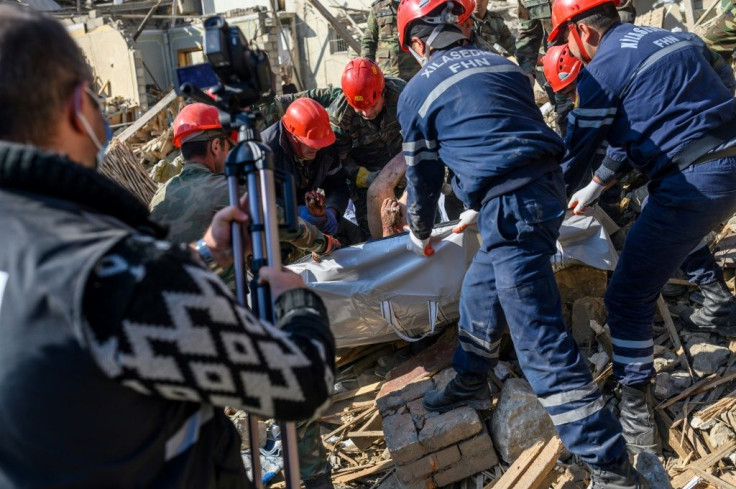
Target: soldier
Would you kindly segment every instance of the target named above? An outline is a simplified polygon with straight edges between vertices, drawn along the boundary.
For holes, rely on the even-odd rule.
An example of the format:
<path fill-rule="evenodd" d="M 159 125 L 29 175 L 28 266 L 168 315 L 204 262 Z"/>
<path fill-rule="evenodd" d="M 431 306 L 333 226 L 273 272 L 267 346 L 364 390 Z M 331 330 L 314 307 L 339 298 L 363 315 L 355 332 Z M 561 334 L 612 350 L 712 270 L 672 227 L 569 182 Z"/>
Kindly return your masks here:
<path fill-rule="evenodd" d="M 519 65 L 524 71 L 539 81 L 541 86 L 547 91 L 550 99 L 554 104 L 556 113 L 555 118 L 558 133 L 564 137 L 567 127 L 567 115 L 572 109 L 573 105 L 569 98 L 563 95 L 554 93 L 549 87 L 544 79 L 543 74 L 537 71 L 540 50 L 546 43 L 544 38 L 551 30 L 551 0 L 518 0 L 519 31 L 516 42 L 516 50 L 515 54 Z M 636 15 L 633 0 L 625 0 L 617 7 L 622 15 L 622 21 L 633 23 Z"/>
<path fill-rule="evenodd" d="M 736 50 L 736 3 L 732 0 L 721 0 L 721 11 L 714 19 L 698 27 L 696 31 L 705 41 L 711 49 L 722 55 L 726 60 L 730 60 L 733 63 Z"/>
<path fill-rule="evenodd" d="M 566 41 L 573 55 L 586 65 L 577 78 L 578 107 L 570 114 L 570 125 L 566 140 L 567 152 L 562 166 L 568 170 L 586 167 L 594 153 L 604 139 L 619 150 L 605 159 L 589 183 L 570 198 L 569 207 L 579 214 L 624 172 L 633 167 L 650 178 L 648 202 L 626 237 L 626 242 L 606 292 L 605 300 L 613 346 L 613 373 L 622 387 L 621 415 L 624 436 L 632 449 L 658 451 L 659 443 L 652 403 L 652 381 L 654 377 L 652 324 L 656 301 L 664 284 L 707 234 L 736 211 L 736 100 L 703 54 L 703 46 L 691 38 L 692 34 L 671 32 L 653 27 L 639 27 L 621 23 L 613 0 L 556 0 L 553 7 L 554 26 L 548 41 Z M 721 300 L 733 300 L 725 285 L 717 280 L 709 285 L 700 285 L 706 299 L 712 306 Z"/>
<path fill-rule="evenodd" d="M 371 6 L 366 29 L 361 44 L 361 56 L 377 63 L 386 76 L 397 77 L 407 81 L 418 71 L 419 67 L 409 54 L 399 48 L 396 16 L 399 0 L 375 0 Z"/>
<path fill-rule="evenodd" d="M 487 9 L 488 0 L 477 0 L 475 12 L 472 17 L 473 21 L 473 31 L 476 37 L 483 40 L 497 52 L 499 45 L 505 52 L 498 53 L 504 55 L 514 55 L 516 40 L 506 24 L 502 16 Z M 473 37 L 471 41 L 475 42 Z"/>
<path fill-rule="evenodd" d="M 330 120 L 337 138 L 335 145 L 343 167 L 351 181 L 351 197 L 356 208 L 356 217 L 366 239 L 370 236 L 366 210 L 367 189 L 380 171 L 389 160 L 401 152 L 402 139 L 396 113 L 399 95 L 407 83 L 399 78 L 385 77 L 376 63 L 365 58 L 357 58 L 348 62 L 342 76 L 341 83 L 343 94 L 334 101 L 328 109 Z"/>
<path fill-rule="evenodd" d="M 281 120 L 287 109 L 291 103 L 300 98 L 309 98 L 318 102 L 321 106 L 326 108 L 343 93 L 340 87 L 330 87 L 326 88 L 321 88 L 311 89 L 291 94 L 281 95 L 276 95 L 272 103 L 257 107 L 264 117 L 258 119 L 256 125 L 258 130 L 262 131 Z"/>

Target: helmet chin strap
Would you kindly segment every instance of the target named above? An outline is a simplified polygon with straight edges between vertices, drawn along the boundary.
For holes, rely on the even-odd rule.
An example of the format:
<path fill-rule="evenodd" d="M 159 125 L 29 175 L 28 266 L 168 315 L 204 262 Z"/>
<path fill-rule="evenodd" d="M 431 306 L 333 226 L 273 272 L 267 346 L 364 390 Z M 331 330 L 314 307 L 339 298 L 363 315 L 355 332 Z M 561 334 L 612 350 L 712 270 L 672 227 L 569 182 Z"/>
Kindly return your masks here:
<path fill-rule="evenodd" d="M 445 23 L 441 23 L 436 26 L 432 32 L 428 37 L 425 43 L 425 54 L 423 57 L 410 46 L 409 49 L 410 52 L 420 64 L 422 67 L 429 61 L 430 49 L 431 44 L 442 31 L 444 28 Z"/>
<path fill-rule="evenodd" d="M 572 34 L 580 53 L 583 63 L 588 64 L 591 60 L 583 44 L 576 24 L 568 20 L 568 28 Z"/>

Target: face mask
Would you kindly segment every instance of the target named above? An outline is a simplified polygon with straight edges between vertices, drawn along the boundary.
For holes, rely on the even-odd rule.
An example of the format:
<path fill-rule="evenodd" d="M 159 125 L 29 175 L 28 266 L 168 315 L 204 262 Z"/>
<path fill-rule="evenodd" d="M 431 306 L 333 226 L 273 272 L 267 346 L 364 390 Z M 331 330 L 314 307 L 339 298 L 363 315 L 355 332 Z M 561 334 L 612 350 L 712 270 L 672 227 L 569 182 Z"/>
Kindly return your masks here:
<path fill-rule="evenodd" d="M 105 154 L 110 141 L 112 137 L 112 130 L 106 118 L 101 110 L 101 105 L 98 101 L 96 96 L 86 85 L 84 89 L 95 102 L 100 110 L 105 129 L 105 138 L 104 142 L 100 142 L 86 117 L 77 109 L 76 114 L 85 129 L 85 131 L 98 151 L 96 155 L 96 169 L 100 171 L 104 163 Z"/>

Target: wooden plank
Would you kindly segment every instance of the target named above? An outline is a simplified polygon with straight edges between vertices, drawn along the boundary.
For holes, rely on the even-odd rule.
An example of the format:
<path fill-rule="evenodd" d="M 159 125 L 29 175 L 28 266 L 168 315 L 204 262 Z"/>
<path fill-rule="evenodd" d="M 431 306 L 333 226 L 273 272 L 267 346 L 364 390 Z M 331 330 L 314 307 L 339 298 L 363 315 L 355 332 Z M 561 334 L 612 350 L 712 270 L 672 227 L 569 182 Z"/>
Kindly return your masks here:
<path fill-rule="evenodd" d="M 657 307 L 664 321 L 672 340 L 673 346 L 683 368 L 689 373 L 690 377 L 694 380 L 695 376 L 688 360 L 668 308 L 663 298 L 660 294 L 657 300 Z"/>
<path fill-rule="evenodd" d="M 319 0 L 308 0 L 332 26 L 340 37 L 359 55 L 361 51 L 360 44 L 350 33 L 331 13 Z"/>
<path fill-rule="evenodd" d="M 364 469 L 354 473 L 342 475 L 333 478 L 333 483 L 338 484 L 344 484 L 351 481 L 380 472 L 391 469 L 395 463 L 390 459 L 388 460 L 384 460 L 373 466 Z"/>
<path fill-rule="evenodd" d="M 712 0 L 711 4 L 698 19 L 696 23 L 695 24 L 696 27 L 704 22 L 704 21 L 710 14 L 720 2 L 720 0 Z"/>
<path fill-rule="evenodd" d="M 379 430 L 380 431 L 356 431 L 348 432 L 347 438 L 359 437 L 380 438 L 384 438 L 384 432 Z"/>
<path fill-rule="evenodd" d="M 168 93 L 155 105 L 145 113 L 118 135 L 115 139 L 119 141 L 125 141 L 135 134 L 147 124 L 153 120 L 163 110 L 176 99 L 177 95 L 173 90 Z"/>
<path fill-rule="evenodd" d="M 531 489 L 542 489 L 547 477 L 554 467 L 562 451 L 563 447 L 561 440 L 557 437 L 553 437 L 545 446 L 532 465 L 518 480 L 516 487 Z"/>
<path fill-rule="evenodd" d="M 686 389 L 686 390 L 672 398 L 659 404 L 655 409 L 664 409 L 681 400 L 687 397 L 707 391 L 725 383 L 727 383 L 736 380 L 736 372 L 732 372 L 728 374 L 720 377 L 712 374 Z"/>
<path fill-rule="evenodd" d="M 380 381 L 375 383 L 334 395 L 331 399 L 333 403 L 352 398 L 357 397 L 364 394 L 368 394 L 376 391 L 380 389 L 384 382 Z"/>
<path fill-rule="evenodd" d="M 692 31 L 695 26 L 696 21 L 695 10 L 693 0 L 682 0 L 681 4 L 684 9 L 685 13 L 685 18 L 687 25 L 689 31 Z"/>
<path fill-rule="evenodd" d="M 722 446 L 719 450 L 686 466 L 685 471 L 672 479 L 671 483 L 674 488 L 680 488 L 686 485 L 692 478 L 692 468 L 703 470 L 707 469 L 724 457 L 733 452 L 736 448 L 736 442 L 732 442 Z"/>
<path fill-rule="evenodd" d="M 703 470 L 696 468 L 690 468 L 695 474 L 714 485 L 719 489 L 736 489 L 736 486 L 727 482 L 722 479 Z"/>
<path fill-rule="evenodd" d="M 545 442 L 539 441 L 526 450 L 516 459 L 503 476 L 494 483 L 493 489 L 512 489 L 518 487 L 517 483 L 528 469 L 532 466 L 536 459 L 542 452 L 545 447 Z M 488 485 L 483 489 L 489 489 L 490 485 Z"/>

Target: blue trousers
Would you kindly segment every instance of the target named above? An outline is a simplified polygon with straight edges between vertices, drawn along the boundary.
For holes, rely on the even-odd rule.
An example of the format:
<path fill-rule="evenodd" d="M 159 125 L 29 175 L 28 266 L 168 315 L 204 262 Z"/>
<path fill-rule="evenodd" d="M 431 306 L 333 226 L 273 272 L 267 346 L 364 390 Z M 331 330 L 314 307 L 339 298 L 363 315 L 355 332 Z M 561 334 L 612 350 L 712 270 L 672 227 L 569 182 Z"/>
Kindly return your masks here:
<path fill-rule="evenodd" d="M 640 216 L 629 232 L 616 269 L 609 284 L 605 298 L 614 351 L 614 373 L 618 381 L 626 385 L 638 385 L 648 382 L 654 376 L 653 355 L 652 322 L 657 299 L 664 284 L 706 234 L 732 215 L 736 209 L 736 156 L 703 163 L 649 183 L 649 199 Z M 705 270 L 713 265 L 703 252 L 695 252 L 688 274 L 701 267 L 702 283 L 709 283 Z"/>
<path fill-rule="evenodd" d="M 699 285 L 705 285 L 713 283 L 717 281 L 724 281 L 723 272 L 716 262 L 708 246 L 704 245 L 693 251 L 687 256 L 680 268 L 690 282 Z"/>
<path fill-rule="evenodd" d="M 475 256 L 464 279 L 460 303 L 459 344 L 453 359 L 453 366 L 460 375 L 471 373 L 484 375 L 497 364 L 499 343 L 507 322 L 521 367 L 541 403 L 548 412 L 562 440 L 568 449 L 592 465 L 601 466 L 620 462 L 625 455 L 625 447 L 619 423 L 604 405 L 601 395 L 561 316 L 561 302 L 550 261 L 556 249 L 556 241 L 564 215 L 565 197 L 561 170 L 557 170 L 516 191 L 490 200 L 480 210 L 478 225 L 482 240 L 481 248 Z"/>

